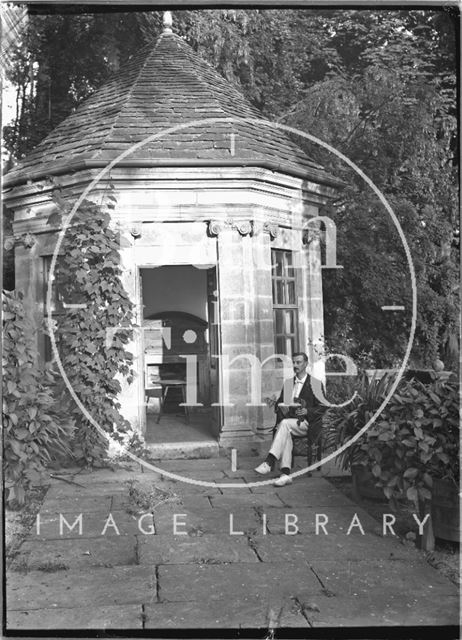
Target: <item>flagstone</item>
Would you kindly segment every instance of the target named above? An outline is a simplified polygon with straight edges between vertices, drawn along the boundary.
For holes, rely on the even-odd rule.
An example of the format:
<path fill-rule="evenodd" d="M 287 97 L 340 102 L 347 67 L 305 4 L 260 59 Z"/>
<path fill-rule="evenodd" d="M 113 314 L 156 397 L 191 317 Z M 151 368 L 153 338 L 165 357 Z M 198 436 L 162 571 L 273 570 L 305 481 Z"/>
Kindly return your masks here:
<path fill-rule="evenodd" d="M 184 506 L 204 508 L 212 508 L 212 505 L 207 495 L 194 494 L 188 495 L 181 495 L 175 491 L 175 493 L 167 504 L 173 504 L 177 508 Z M 129 510 L 130 512 L 137 509 L 137 506 L 132 498 L 128 496 L 114 495 L 111 505 L 111 510 Z M 156 507 L 154 499 L 151 508 L 153 512 L 164 503 L 161 494 L 158 497 L 158 504 Z M 139 508 L 143 513 L 147 509 L 143 506 Z M 224 497 L 219 494 L 215 497 Z"/>
<path fill-rule="evenodd" d="M 118 605 L 95 607 L 90 606 L 70 608 L 48 608 L 18 611 L 11 611 L 7 613 L 6 627 L 8 631 L 22 631 L 29 630 L 33 631 L 64 630 L 71 631 L 83 629 L 107 630 L 120 629 L 143 629 L 143 613 L 141 604 L 134 605 Z"/>
<path fill-rule="evenodd" d="M 245 533 L 262 531 L 262 527 L 260 518 L 254 508 L 250 507 L 245 508 L 239 507 L 230 511 L 219 508 L 195 509 L 187 508 L 177 509 L 173 507 L 165 505 L 155 510 L 154 515 L 155 529 L 157 534 L 173 534 L 173 522 L 174 514 L 184 514 L 180 520 L 186 523 L 184 528 L 190 536 L 201 535 L 208 533 L 216 534 L 225 533 L 229 534 L 230 530 L 230 514 L 232 514 L 232 530 L 236 532 L 241 530 Z"/>
<path fill-rule="evenodd" d="M 78 526 L 73 526 L 79 514 L 66 512 L 43 515 L 36 521 L 29 533 L 28 540 L 44 540 L 100 537 L 104 534 L 105 538 L 116 536 L 134 535 L 140 532 L 140 526 L 145 530 L 149 529 L 153 522 L 153 517 L 151 513 L 141 513 L 137 515 L 130 514 L 122 510 L 108 512 L 97 512 L 82 513 L 82 531 L 80 535 Z M 63 522 L 60 534 L 60 518 Z M 68 522 L 67 526 L 64 521 Z"/>
<path fill-rule="evenodd" d="M 226 565 L 163 565 L 158 568 L 159 590 L 159 595 L 162 601 L 178 602 L 195 600 L 199 601 L 229 598 L 241 599 L 249 594 L 259 594 L 264 598 L 285 598 L 296 597 L 298 590 L 309 590 L 314 594 L 320 594 L 322 585 L 306 563 L 282 562 L 276 561 L 272 563 L 233 563 Z"/>
<path fill-rule="evenodd" d="M 113 495 L 110 493 L 104 496 L 94 495 L 79 495 L 54 498 L 49 498 L 46 496 L 44 501 L 40 510 L 40 514 L 58 514 L 65 511 L 68 513 L 75 513 L 76 517 L 80 513 L 98 512 L 99 513 L 109 513 L 114 502 Z M 122 503 L 122 498 L 117 499 Z"/>
<path fill-rule="evenodd" d="M 363 509 L 357 505 L 349 505 L 340 507 L 305 507 L 299 506 L 295 507 L 267 508 L 261 511 L 266 515 L 267 532 L 273 534 L 286 533 L 286 516 L 289 522 L 294 522 L 293 516 L 297 517 L 296 522 L 300 534 L 315 534 L 317 529 L 320 535 L 324 535 L 324 530 L 327 531 L 327 535 L 334 533 L 346 533 L 353 521 L 360 524 L 365 532 L 369 535 L 382 535 L 382 523 L 371 516 Z M 350 536 L 362 535 L 358 526 L 352 526 Z M 316 530 L 316 520 L 319 524 Z M 324 529 L 321 526 L 324 522 Z"/>
<path fill-rule="evenodd" d="M 391 595 L 401 594 L 403 597 L 410 593 L 416 605 L 427 597 L 435 599 L 458 595 L 458 587 L 419 557 L 412 560 L 390 559 L 381 559 L 371 554 L 368 559 L 365 553 L 365 559 L 357 561 L 353 561 L 344 559 L 322 560 L 313 559 L 311 563 L 313 570 L 327 589 L 332 592 L 346 596 L 363 597 L 383 597 L 384 601 Z"/>
<path fill-rule="evenodd" d="M 51 540 L 28 540 L 21 546 L 20 551 L 13 564 L 12 569 L 26 567 L 31 570 L 56 571 L 56 567 L 63 569 L 81 569 L 97 566 L 104 566 L 131 565 L 136 564 L 136 536 L 107 537 L 103 536 L 83 539 Z"/>
<path fill-rule="evenodd" d="M 243 628 L 262 629 L 262 638 L 264 632 L 268 630 L 270 624 L 276 627 L 307 627 L 308 623 L 306 619 L 296 608 L 293 601 L 271 603 L 255 595 L 245 595 L 244 597 L 219 600 L 211 600 L 182 602 L 180 607 L 178 603 L 160 603 L 148 606 L 145 610 L 146 618 L 145 629 L 204 629 L 219 628 L 229 630 Z"/>
<path fill-rule="evenodd" d="M 361 560 L 368 556 L 375 559 L 393 560 L 400 559 L 415 559 L 416 551 L 395 540 L 391 541 L 367 534 L 363 535 L 359 534 L 332 533 L 327 535 L 322 534 L 294 535 L 260 535 L 251 537 L 256 552 L 263 562 L 273 562 L 275 558 L 288 561 L 305 561 L 310 563 L 322 560 L 330 560 L 334 557 L 340 560 Z M 294 531 L 293 527 L 288 526 L 288 531 Z"/>
<path fill-rule="evenodd" d="M 338 491 L 333 491 L 328 488 L 326 490 L 320 489 L 315 490 L 301 489 L 293 490 L 291 486 L 287 486 L 276 490 L 276 494 L 287 507 L 312 506 L 320 508 L 323 507 L 341 507 L 351 505 L 355 504 L 343 494 Z"/>
<path fill-rule="evenodd" d="M 147 603 L 156 600 L 156 576 L 152 567 L 144 566 L 121 566 L 111 568 L 95 567 L 91 569 L 58 571 L 51 573 L 40 571 L 30 571 L 26 573 L 9 572 L 6 581 L 7 610 L 24 610 L 41 609 L 53 607 L 62 608 L 91 607 L 110 605 L 121 605 Z"/>
<path fill-rule="evenodd" d="M 305 609 L 305 613 L 312 627 L 318 628 L 329 627 L 374 627 L 389 628 L 391 638 L 393 634 L 392 627 L 406 627 L 411 626 L 422 627 L 421 631 L 425 632 L 425 626 L 429 627 L 428 632 L 431 633 L 430 628 L 441 625 L 450 634 L 449 626 L 454 624 L 454 639 L 458 634 L 457 626 L 459 619 L 459 597 L 452 595 L 436 599 L 430 596 L 425 598 L 415 597 L 410 593 L 399 593 L 385 592 L 381 596 L 377 594 L 370 596 L 366 594 L 362 596 L 354 595 L 347 597 L 342 596 L 317 599 L 319 611 L 311 609 Z"/>
<path fill-rule="evenodd" d="M 140 564 L 156 565 L 165 564 L 185 564 L 189 563 L 208 564 L 252 562 L 258 562 L 258 558 L 250 546 L 247 537 L 241 536 L 230 536 L 226 534 L 206 534 L 202 536 L 174 535 L 163 534 L 152 536 L 138 536 L 139 543 L 138 550 Z"/>
<path fill-rule="evenodd" d="M 259 495 L 248 493 L 241 494 L 213 496 L 210 497 L 210 501 L 213 507 L 223 508 L 231 511 L 238 506 L 270 507 L 284 506 L 283 501 L 274 493 L 270 493 L 267 495 Z"/>
<path fill-rule="evenodd" d="M 124 479 L 116 480 L 113 472 L 106 470 L 114 481 L 85 482 L 83 487 L 53 481 L 40 511 L 40 535 L 33 525 L 15 560 L 16 571 L 9 571 L 7 581 L 8 620 L 18 629 L 59 629 L 64 622 L 71 629 L 100 627 L 142 629 L 141 604 L 146 629 L 250 628 L 267 632 L 271 615 L 274 627 L 384 626 L 402 624 L 453 624 L 457 623 L 457 586 L 427 564 L 418 551 L 391 535 L 382 536 L 382 525 L 320 476 L 297 478 L 292 485 L 278 489 L 272 486 L 220 489 L 213 495 L 147 472 L 134 477 L 143 492 L 154 488 L 179 494 L 177 501 L 149 507 L 150 513 L 137 506 Z M 167 461 L 170 468 L 208 480 L 218 474 L 222 482 L 244 482 L 248 472 L 241 469 L 232 477 L 223 465 L 230 460 L 220 459 L 217 469 L 207 461 Z M 64 526 L 62 537 L 59 533 L 60 512 L 71 526 L 82 512 L 83 534 Z M 185 536 L 173 534 L 173 514 L 184 514 Z M 285 535 L 285 516 L 296 515 L 297 535 Z M 102 530 L 110 512 L 121 536 L 109 525 L 103 537 Z M 357 525 L 346 535 L 355 513 L 365 532 L 364 536 Z M 315 535 L 316 513 L 327 530 Z M 261 477 L 249 470 L 249 481 L 260 481 Z M 243 462 L 252 466 L 259 459 L 249 458 Z M 231 534 L 229 529 L 230 515 L 234 516 Z M 262 530 L 265 517 L 267 534 Z"/>
<path fill-rule="evenodd" d="M 220 457 L 216 458 L 192 459 L 164 460 L 152 461 L 156 467 L 180 474 L 184 472 L 185 474 L 189 473 L 209 471 L 216 470 L 220 471 L 225 470 L 231 466 L 230 458 L 225 457 Z M 149 472 L 148 468 L 145 472 Z"/>

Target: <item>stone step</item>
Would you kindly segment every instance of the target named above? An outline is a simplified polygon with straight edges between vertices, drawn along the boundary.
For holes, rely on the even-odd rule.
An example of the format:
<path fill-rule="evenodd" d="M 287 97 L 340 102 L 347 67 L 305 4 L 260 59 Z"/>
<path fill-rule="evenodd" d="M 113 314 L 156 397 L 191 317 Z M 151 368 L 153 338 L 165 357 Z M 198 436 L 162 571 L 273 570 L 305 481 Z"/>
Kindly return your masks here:
<path fill-rule="evenodd" d="M 194 459 L 219 457 L 220 454 L 218 442 L 214 440 L 209 441 L 193 442 L 147 443 L 146 447 L 149 451 L 151 457 L 156 460 Z"/>

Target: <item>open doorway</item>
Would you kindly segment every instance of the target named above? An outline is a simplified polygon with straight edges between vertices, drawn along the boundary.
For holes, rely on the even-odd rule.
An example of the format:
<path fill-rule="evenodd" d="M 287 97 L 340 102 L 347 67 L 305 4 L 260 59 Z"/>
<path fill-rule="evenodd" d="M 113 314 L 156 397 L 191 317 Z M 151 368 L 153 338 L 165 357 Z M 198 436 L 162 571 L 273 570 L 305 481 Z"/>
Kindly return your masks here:
<path fill-rule="evenodd" d="M 211 274 L 216 269 L 196 267 L 192 265 L 165 265 L 140 269 L 143 316 L 143 343 L 145 400 L 146 404 L 146 440 L 148 444 L 204 442 L 217 438 L 219 429 L 210 406 L 214 400 L 210 372 L 211 357 L 210 340 L 210 288 Z M 188 365 L 188 386 L 193 379 L 193 395 L 198 406 L 188 406 L 186 383 Z"/>

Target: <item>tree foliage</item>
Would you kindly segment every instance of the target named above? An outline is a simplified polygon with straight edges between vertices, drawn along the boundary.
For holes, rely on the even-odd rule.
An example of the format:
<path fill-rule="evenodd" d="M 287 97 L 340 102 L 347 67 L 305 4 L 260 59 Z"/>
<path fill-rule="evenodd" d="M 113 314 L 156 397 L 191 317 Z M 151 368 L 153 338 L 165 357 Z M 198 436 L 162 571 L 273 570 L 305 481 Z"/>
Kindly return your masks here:
<path fill-rule="evenodd" d="M 454 344 L 458 314 L 457 279 L 458 245 L 453 236 L 458 227 L 455 163 L 457 144 L 455 89 L 455 15 L 443 10 L 337 9 L 234 9 L 184 10 L 174 11 L 174 28 L 188 43 L 234 84 L 268 117 L 318 136 L 352 159 L 373 181 L 389 201 L 406 236 L 415 269 L 418 300 L 416 338 L 412 356 L 413 366 L 430 365 L 437 355 L 446 359 L 448 345 Z M 338 263 L 344 266 L 343 272 L 325 273 L 326 337 L 331 350 L 343 351 L 372 366 L 391 366 L 402 358 L 410 328 L 411 283 L 405 252 L 393 221 L 367 185 L 353 172 L 325 150 L 297 139 L 309 153 L 348 184 L 328 212 L 338 225 Z M 155 39 L 161 31 L 161 11 L 85 13 L 76 9 L 63 14 L 31 14 L 21 42 L 11 56 L 7 74 L 18 90 L 18 120 L 6 127 L 5 138 L 13 156 L 19 159 L 144 43 Z M 405 313 L 383 312 L 382 305 L 405 305 Z"/>

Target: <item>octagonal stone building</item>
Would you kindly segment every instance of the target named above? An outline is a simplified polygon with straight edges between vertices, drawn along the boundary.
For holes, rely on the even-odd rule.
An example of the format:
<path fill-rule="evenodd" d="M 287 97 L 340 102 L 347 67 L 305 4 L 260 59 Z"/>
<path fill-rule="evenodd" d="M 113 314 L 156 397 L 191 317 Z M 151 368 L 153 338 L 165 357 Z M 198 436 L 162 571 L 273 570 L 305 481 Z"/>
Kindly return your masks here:
<path fill-rule="evenodd" d="M 99 173 L 104 172 L 87 197 L 99 201 L 110 180 L 117 199 L 112 221 L 129 231 L 130 246 L 121 249 L 124 285 L 135 305 L 138 330 L 130 347 L 134 354 L 135 382 L 124 385 L 121 396 L 122 412 L 149 443 L 215 450 L 220 446 L 249 450 L 274 424 L 274 413 L 264 400 L 279 392 L 282 380 L 289 372 L 274 355 L 308 351 L 314 372 L 317 356 L 312 347 L 323 338 L 323 315 L 320 243 L 315 235 L 307 240 L 306 223 L 319 214 L 319 207 L 333 197 L 340 183 L 310 158 L 278 128 L 270 125 L 240 93 L 166 26 L 156 43 L 142 47 L 114 77 L 85 101 L 34 149 L 29 156 L 4 177 L 4 204 L 14 211 L 14 236 L 29 239 L 15 244 L 16 289 L 23 290 L 43 359 L 51 358 L 43 328 L 48 273 L 59 230 L 46 224 L 54 206 L 51 198 L 54 180 L 58 180 L 64 196 L 76 200 Z M 194 381 L 193 402 L 184 417 L 166 413 L 166 405 L 182 385 L 188 371 Z M 253 362 L 263 363 L 258 403 L 254 402 L 252 367 Z M 161 395 L 165 396 L 164 414 L 157 420 Z"/>

